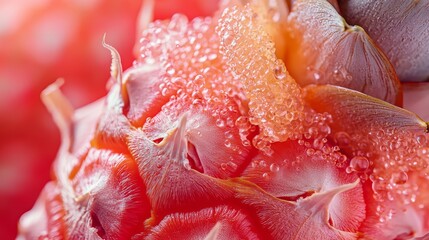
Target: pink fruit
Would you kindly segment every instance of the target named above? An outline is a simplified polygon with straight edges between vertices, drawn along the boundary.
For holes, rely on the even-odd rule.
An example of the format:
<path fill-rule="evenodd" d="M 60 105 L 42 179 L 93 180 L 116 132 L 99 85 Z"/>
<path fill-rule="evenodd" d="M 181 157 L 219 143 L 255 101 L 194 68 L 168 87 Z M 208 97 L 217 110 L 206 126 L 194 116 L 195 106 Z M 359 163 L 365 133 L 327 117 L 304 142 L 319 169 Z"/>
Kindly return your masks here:
<path fill-rule="evenodd" d="M 41 94 L 61 131 L 62 144 L 53 167 L 53 175 L 33 209 L 21 217 L 19 237 L 30 239 L 36 237 L 75 239 L 282 239 L 404 239 L 429 235 L 427 219 L 429 215 L 428 169 L 429 155 L 428 123 L 412 112 L 383 100 L 399 104 L 395 99 L 402 93 L 394 71 L 387 71 L 390 80 L 376 87 L 383 94 L 373 97 L 328 81 L 317 84 L 295 80 L 303 74 L 292 75 L 287 71 L 291 61 L 304 61 L 292 64 L 314 64 L 302 60 L 309 56 L 302 51 L 294 52 L 301 58 L 293 59 L 286 57 L 293 41 L 283 34 L 297 34 L 303 28 L 291 28 L 291 20 L 308 28 L 307 11 L 316 9 L 321 14 L 331 6 L 327 3 L 295 1 L 288 6 L 281 1 L 232 1 L 222 3 L 220 10 L 211 16 L 189 20 L 184 15 L 176 14 L 169 20 L 144 22 L 135 49 L 138 57 L 132 66 L 123 72 L 119 52 L 103 41 L 103 46 L 112 52 L 110 90 L 106 97 L 82 109 L 74 110 L 60 90 L 60 82 L 54 83 Z M 391 65 L 379 49 L 372 45 L 376 59 L 383 59 L 381 69 L 390 69 Z M 349 71 L 354 76 L 385 76 L 362 67 L 362 72 Z M 318 38 L 311 38 L 306 44 L 318 44 Z M 326 55 L 322 50 L 318 61 Z M 392 93 L 392 98 L 381 98 Z"/>

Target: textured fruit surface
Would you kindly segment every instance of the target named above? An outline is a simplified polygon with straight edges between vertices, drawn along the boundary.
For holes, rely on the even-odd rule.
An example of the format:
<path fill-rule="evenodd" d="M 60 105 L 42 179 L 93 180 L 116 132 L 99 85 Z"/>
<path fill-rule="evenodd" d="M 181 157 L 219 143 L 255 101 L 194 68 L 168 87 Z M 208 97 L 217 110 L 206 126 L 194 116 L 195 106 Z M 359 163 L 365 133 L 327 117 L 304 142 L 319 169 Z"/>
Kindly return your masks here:
<path fill-rule="evenodd" d="M 294 1 L 291 14 L 288 16 L 286 36 L 287 45 L 285 62 L 291 73 L 301 85 L 316 84 L 332 84 L 345 87 L 359 91 L 394 104 L 400 105 L 402 101 L 401 97 L 399 81 L 392 65 L 384 54 L 375 44 L 362 27 L 349 25 L 329 2 L 325 1 Z"/>
<path fill-rule="evenodd" d="M 399 78 L 403 81 L 425 81 L 429 80 L 429 64 L 427 60 L 429 57 L 429 44 L 427 40 L 429 33 L 427 29 L 429 26 L 429 1 L 425 0 L 417 1 L 408 0 L 404 1 L 389 1 L 385 0 L 381 1 L 365 0 L 340 0 L 339 3 L 341 11 L 346 19 L 352 24 L 357 24 L 365 28 L 369 34 L 385 53 L 388 57 L 395 68 Z"/>
<path fill-rule="evenodd" d="M 103 239 L 409 239 L 429 234 L 429 167 L 429 124 L 415 113 L 394 104 L 401 105 L 402 89 L 391 63 L 363 30 L 353 31 L 342 22 L 335 1 L 268 1 L 258 0 L 240 1 L 222 1 L 218 11 L 207 17 L 198 17 L 191 20 L 182 14 L 175 14 L 169 19 L 143 23 L 134 48 L 136 59 L 124 72 L 119 52 L 105 41 L 101 44 L 112 53 L 111 76 L 106 97 L 75 111 L 60 89 L 61 81 L 54 82 L 41 95 L 60 130 L 62 143 L 53 167 L 53 176 L 42 192 L 33 209 L 21 216 L 18 238 Z M 359 82 L 333 81 L 329 78 L 335 71 L 335 61 Z M 314 26 L 311 13 L 321 14 L 327 21 L 322 32 Z M 343 52 L 349 57 L 344 60 L 337 56 Z M 314 79 L 316 67 L 320 78 L 324 80 Z M 407 100 L 405 106 L 416 107 Z M 406 98 L 412 91 L 407 88 Z M 375 86 L 366 88 L 373 81 Z"/>

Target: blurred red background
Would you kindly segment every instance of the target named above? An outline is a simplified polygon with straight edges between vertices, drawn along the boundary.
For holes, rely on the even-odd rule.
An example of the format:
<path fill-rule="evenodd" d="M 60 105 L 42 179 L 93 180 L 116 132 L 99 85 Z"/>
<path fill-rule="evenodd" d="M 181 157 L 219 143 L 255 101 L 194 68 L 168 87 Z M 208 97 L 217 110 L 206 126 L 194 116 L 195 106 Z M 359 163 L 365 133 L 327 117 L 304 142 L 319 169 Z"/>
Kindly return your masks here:
<path fill-rule="evenodd" d="M 124 69 L 131 66 L 133 59 L 132 50 L 136 34 L 136 21 L 142 0 L 13 0 L 0 0 L 0 211 L 2 215 L 0 219 L 0 232 L 3 239 L 14 239 L 17 232 L 17 223 L 21 215 L 32 207 L 41 189 L 49 179 L 50 169 L 60 143 L 59 132 L 40 99 L 40 91 L 60 77 L 66 79 L 62 90 L 76 108 L 96 100 L 106 93 L 105 85 L 109 77 L 111 57 L 109 51 L 101 46 L 102 34 L 107 33 L 107 43 L 113 46 L 120 52 Z M 173 13 L 181 12 L 192 18 L 199 15 L 209 15 L 217 6 L 217 1 L 191 0 L 156 0 L 154 17 L 158 19 L 170 18 Z"/>

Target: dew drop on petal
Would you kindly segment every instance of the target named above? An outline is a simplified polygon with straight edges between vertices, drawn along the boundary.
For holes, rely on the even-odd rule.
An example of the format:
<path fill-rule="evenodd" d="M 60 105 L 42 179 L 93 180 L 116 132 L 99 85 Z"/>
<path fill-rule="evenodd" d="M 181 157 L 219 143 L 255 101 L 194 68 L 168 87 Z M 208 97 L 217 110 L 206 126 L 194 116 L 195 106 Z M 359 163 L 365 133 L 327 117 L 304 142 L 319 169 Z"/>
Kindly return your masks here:
<path fill-rule="evenodd" d="M 278 172 L 280 168 L 277 164 L 273 163 L 270 165 L 270 171 L 273 172 Z"/>
<path fill-rule="evenodd" d="M 405 184 L 408 180 L 408 176 L 406 172 L 402 171 L 401 172 L 395 173 L 392 174 L 391 181 L 393 183 L 399 185 Z"/>
<path fill-rule="evenodd" d="M 350 162 L 350 168 L 355 171 L 357 172 L 361 172 L 367 170 L 369 166 L 369 160 L 365 157 L 359 156 L 355 156 L 357 157 L 353 157 Z"/>

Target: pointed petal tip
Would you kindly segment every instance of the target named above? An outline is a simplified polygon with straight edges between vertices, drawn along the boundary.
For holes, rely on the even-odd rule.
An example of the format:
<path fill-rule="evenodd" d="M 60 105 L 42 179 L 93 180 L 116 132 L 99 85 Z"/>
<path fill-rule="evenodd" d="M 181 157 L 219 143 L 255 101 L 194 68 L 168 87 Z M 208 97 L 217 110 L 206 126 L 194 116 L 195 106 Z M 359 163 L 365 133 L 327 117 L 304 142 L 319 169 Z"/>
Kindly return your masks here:
<path fill-rule="evenodd" d="M 64 83 L 64 79 L 59 77 L 55 82 L 51 84 L 42 91 L 41 95 L 41 99 L 44 104 L 52 115 L 58 127 L 62 129 L 66 127 L 71 123 L 74 111 L 73 107 L 69 101 L 63 94 L 60 88 Z"/>
<path fill-rule="evenodd" d="M 42 91 L 41 95 L 41 99 L 44 104 L 50 113 L 56 125 L 60 131 L 62 143 L 62 148 L 69 150 L 72 139 L 70 131 L 71 131 L 71 127 L 75 110 L 72 105 L 59 88 L 64 84 L 64 79 L 60 78 L 51 84 Z"/>
<path fill-rule="evenodd" d="M 138 15 L 137 26 L 137 37 L 139 37 L 142 31 L 146 29 L 150 23 L 151 22 L 153 21 L 153 18 L 155 6 L 155 0 L 143 0 L 143 3 L 141 7 Z"/>
<path fill-rule="evenodd" d="M 415 113 L 357 91 L 342 87 L 326 84 L 328 85 L 309 85 L 304 88 L 304 94 L 306 102 L 315 110 L 321 112 L 328 112 L 334 115 L 334 118 L 344 127 L 348 129 L 360 128 L 365 127 L 369 129 L 372 126 L 388 129 L 397 129 L 401 128 L 410 131 L 428 131 L 428 124 Z"/>
<path fill-rule="evenodd" d="M 106 33 L 104 33 L 102 40 L 102 46 L 109 50 L 111 54 L 112 58 L 111 69 L 111 75 L 121 86 L 122 84 L 122 72 L 123 72 L 120 54 L 119 53 L 114 47 L 106 43 Z"/>
<path fill-rule="evenodd" d="M 329 217 L 327 209 L 328 209 L 335 196 L 342 193 L 357 187 L 360 182 L 360 179 L 357 180 L 351 183 L 341 185 L 325 192 L 316 193 L 309 197 L 301 200 L 297 202 L 298 206 L 303 209 L 313 212 L 314 214 L 318 213 L 321 217 L 327 221 Z"/>
<path fill-rule="evenodd" d="M 221 229 L 221 225 L 222 225 L 220 221 L 218 221 L 213 227 L 210 231 L 206 236 L 204 239 L 205 240 L 217 240 Z"/>

